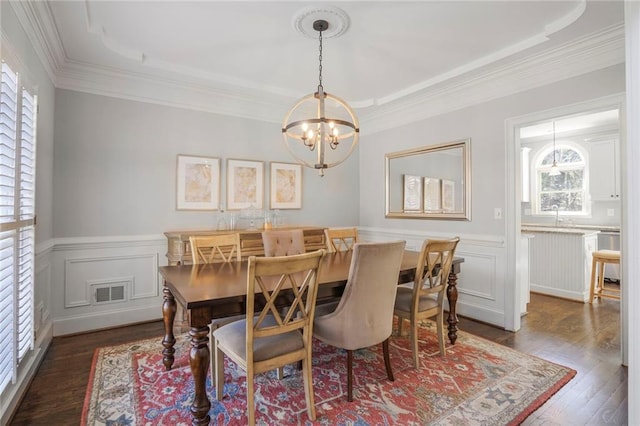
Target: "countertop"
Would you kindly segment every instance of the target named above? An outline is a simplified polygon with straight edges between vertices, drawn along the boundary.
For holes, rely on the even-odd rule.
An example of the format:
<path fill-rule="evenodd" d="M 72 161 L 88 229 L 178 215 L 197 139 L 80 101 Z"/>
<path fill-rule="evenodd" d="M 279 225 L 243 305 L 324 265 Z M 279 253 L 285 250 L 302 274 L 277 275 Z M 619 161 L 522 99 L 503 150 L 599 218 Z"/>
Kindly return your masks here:
<path fill-rule="evenodd" d="M 605 230 L 609 232 L 617 230 L 619 233 L 619 228 L 603 229 L 605 227 L 589 227 L 589 228 L 581 226 L 561 227 L 550 226 L 542 224 L 522 224 L 521 229 L 522 232 L 543 233 L 553 233 L 570 234 L 585 235 L 596 234 Z"/>
<path fill-rule="evenodd" d="M 551 228 L 555 230 L 573 229 L 588 230 L 594 230 L 604 232 L 620 232 L 620 226 L 606 225 L 588 225 L 576 224 L 561 226 L 556 226 L 552 223 L 522 223 L 521 226 L 523 228 Z"/>

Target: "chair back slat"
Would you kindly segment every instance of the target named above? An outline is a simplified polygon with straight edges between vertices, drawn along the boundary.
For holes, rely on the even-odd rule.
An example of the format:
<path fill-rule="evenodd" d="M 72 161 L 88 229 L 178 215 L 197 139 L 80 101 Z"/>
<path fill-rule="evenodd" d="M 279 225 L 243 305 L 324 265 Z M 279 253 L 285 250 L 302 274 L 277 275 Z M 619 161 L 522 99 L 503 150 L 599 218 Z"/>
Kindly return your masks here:
<path fill-rule="evenodd" d="M 311 330 L 318 288 L 317 280 L 325 250 L 319 250 L 311 253 L 276 257 L 250 257 L 248 267 L 247 298 L 247 343 L 257 338 L 287 333 L 296 330 L 301 330 L 306 336 Z M 255 312 L 257 294 L 262 295 L 265 301 L 259 312 Z M 277 306 L 278 300 L 287 300 L 286 306 Z"/>
<path fill-rule="evenodd" d="M 190 236 L 190 243 L 194 264 L 200 264 L 239 261 L 241 260 L 241 254 L 239 233 L 209 236 Z"/>
<path fill-rule="evenodd" d="M 325 234 L 328 251 L 332 252 L 341 251 L 348 251 L 353 250 L 355 244 L 359 242 L 358 233 L 356 227 L 350 228 L 331 228 L 325 229 Z"/>
<path fill-rule="evenodd" d="M 424 241 L 417 265 L 413 289 L 413 304 L 417 306 L 421 295 L 439 293 L 439 298 L 443 297 L 447 285 L 452 263 L 459 238 L 456 237 L 450 240 L 438 240 L 428 239 Z"/>

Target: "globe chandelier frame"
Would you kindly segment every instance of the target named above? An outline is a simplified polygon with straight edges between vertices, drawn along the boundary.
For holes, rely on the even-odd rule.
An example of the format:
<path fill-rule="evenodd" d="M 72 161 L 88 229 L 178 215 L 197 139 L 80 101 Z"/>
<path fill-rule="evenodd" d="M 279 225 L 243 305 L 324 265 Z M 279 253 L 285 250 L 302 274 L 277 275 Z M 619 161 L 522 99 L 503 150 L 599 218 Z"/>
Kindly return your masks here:
<path fill-rule="evenodd" d="M 307 167 L 319 170 L 319 176 L 324 176 L 324 170 L 338 165 L 345 161 L 353 152 L 359 141 L 359 122 L 355 113 L 349 105 L 339 97 L 325 92 L 322 82 L 322 74 L 323 32 L 329 29 L 329 23 L 323 19 L 319 19 L 313 22 L 313 29 L 319 33 L 319 81 L 316 92 L 305 96 L 298 100 L 285 116 L 283 121 L 282 130 L 284 144 L 291 155 L 300 163 Z M 343 156 L 327 162 L 327 150 L 336 150 L 347 143 L 351 143 Z M 296 153 L 295 146 L 300 144 L 316 154 L 314 160 L 308 160 Z M 332 105 L 332 110 L 343 109 L 343 117 L 333 116 L 327 116 L 327 101 Z M 302 110 L 311 110 L 315 110 L 315 114 L 301 119 L 296 116 Z"/>

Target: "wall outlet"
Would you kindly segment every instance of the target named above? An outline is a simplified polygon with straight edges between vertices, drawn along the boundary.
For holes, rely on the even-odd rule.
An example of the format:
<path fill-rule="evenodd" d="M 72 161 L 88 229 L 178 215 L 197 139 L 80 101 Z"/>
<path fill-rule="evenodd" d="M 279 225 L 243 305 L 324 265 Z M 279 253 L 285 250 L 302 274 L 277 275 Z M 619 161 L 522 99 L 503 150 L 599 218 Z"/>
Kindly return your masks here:
<path fill-rule="evenodd" d="M 607 209 L 607 216 L 611 217 L 615 216 L 615 209 L 611 208 L 612 209 Z"/>
<path fill-rule="evenodd" d="M 500 208 L 495 208 L 494 211 L 494 219 L 498 220 L 501 219 L 502 219 L 502 209 Z"/>

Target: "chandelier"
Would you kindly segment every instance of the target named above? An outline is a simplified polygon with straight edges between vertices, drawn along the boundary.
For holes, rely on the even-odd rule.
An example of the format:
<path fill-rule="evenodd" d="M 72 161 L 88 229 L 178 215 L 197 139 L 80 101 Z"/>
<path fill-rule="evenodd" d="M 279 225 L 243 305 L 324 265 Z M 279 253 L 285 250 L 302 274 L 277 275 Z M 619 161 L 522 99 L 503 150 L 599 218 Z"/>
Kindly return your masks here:
<path fill-rule="evenodd" d="M 359 124 L 356 115 L 346 102 L 335 96 L 324 91 L 322 76 L 323 32 L 329 29 L 329 23 L 323 19 L 313 21 L 313 29 L 319 33 L 319 81 L 316 92 L 303 97 L 297 101 L 285 116 L 282 127 L 282 132 L 285 145 L 290 154 L 305 166 L 318 170 L 320 176 L 324 176 L 324 170 L 338 165 L 346 160 L 351 154 L 357 145 L 359 138 Z"/>

